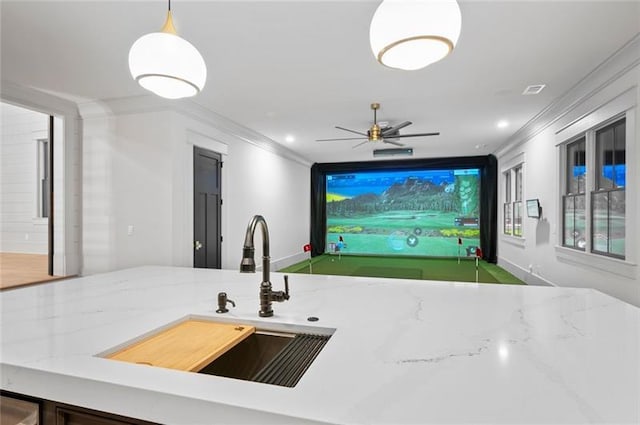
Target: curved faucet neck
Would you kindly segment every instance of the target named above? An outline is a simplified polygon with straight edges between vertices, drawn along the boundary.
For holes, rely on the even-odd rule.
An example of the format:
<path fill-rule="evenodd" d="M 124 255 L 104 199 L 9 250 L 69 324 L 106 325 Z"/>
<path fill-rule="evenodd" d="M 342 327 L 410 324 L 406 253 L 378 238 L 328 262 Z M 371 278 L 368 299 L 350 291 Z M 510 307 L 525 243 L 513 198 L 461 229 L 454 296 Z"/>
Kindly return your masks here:
<path fill-rule="evenodd" d="M 263 283 L 267 283 L 271 281 L 269 280 L 270 270 L 269 243 L 269 234 L 267 224 L 264 218 L 260 215 L 255 215 L 250 222 L 245 235 L 244 248 L 254 250 L 254 236 L 256 228 L 260 223 L 261 227 L 262 233 L 263 269 Z"/>

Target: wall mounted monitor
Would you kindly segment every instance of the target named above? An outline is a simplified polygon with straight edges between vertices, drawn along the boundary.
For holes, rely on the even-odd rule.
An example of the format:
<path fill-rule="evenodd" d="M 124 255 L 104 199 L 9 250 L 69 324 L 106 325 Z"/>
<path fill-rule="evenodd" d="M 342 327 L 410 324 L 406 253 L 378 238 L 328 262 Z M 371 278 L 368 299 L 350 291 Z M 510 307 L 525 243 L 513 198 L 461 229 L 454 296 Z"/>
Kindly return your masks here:
<path fill-rule="evenodd" d="M 527 215 L 528 217 L 535 218 L 540 218 L 541 214 L 541 208 L 538 199 L 531 199 L 526 201 Z"/>

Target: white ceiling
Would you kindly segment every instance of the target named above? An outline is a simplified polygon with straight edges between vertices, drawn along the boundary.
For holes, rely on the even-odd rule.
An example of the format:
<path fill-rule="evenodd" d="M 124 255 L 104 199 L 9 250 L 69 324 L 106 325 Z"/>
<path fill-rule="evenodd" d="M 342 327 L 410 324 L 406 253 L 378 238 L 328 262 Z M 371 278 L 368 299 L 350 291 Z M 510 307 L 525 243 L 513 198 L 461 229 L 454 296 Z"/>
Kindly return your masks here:
<path fill-rule="evenodd" d="M 208 80 L 203 92 L 192 100 L 288 147 L 314 163 L 372 159 L 373 142 L 352 150 L 353 141 L 315 143 L 316 138 L 351 137 L 348 133 L 333 128 L 336 124 L 364 132 L 371 124 L 370 102 L 382 103 L 379 119 L 393 124 L 406 120 L 414 121 L 403 133 L 441 131 L 440 137 L 403 139 L 415 151 L 414 158 L 486 154 L 495 150 L 524 124 L 640 32 L 640 1 L 617 2 L 613 1 L 460 1 L 463 23 L 458 46 L 449 57 L 422 70 L 410 72 L 388 69 L 376 62 L 369 48 L 368 25 L 379 1 L 199 1 L 173 0 L 172 6 L 177 32 L 198 47 L 208 65 Z M 166 1 L 44 1 L 1 1 L 1 70 L 3 80 L 58 93 L 73 99 L 103 99 L 147 94 L 130 77 L 127 62 L 128 49 L 139 36 L 160 29 L 166 14 Z M 542 95 L 521 96 L 527 84 L 548 84 Z M 496 128 L 496 122 L 505 118 L 511 125 L 505 129 Z M 296 140 L 286 144 L 285 135 L 292 134 Z"/>

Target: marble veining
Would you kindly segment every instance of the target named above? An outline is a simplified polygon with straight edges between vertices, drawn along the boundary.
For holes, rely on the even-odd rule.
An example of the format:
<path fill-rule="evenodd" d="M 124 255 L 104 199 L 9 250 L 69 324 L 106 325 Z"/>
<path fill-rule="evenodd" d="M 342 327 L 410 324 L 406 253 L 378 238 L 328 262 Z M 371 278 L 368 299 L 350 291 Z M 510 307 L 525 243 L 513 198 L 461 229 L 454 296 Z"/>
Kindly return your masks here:
<path fill-rule="evenodd" d="M 222 422 L 379 424 L 428 423 L 640 423 L 640 309 L 593 290 L 380 279 L 355 277 L 290 275 L 291 301 L 274 306 L 275 317 L 266 319 L 257 317 L 259 274 L 241 274 L 235 271 L 160 267 L 143 267 L 13 290 L 0 293 L 0 384 L 3 389 L 153 421 L 176 424 L 210 423 L 214 413 Z M 224 291 L 238 304 L 223 319 L 256 322 L 264 327 L 301 325 L 313 328 L 336 328 L 334 335 L 294 389 L 106 360 L 98 355 L 188 315 L 220 319 L 215 312 L 217 292 Z M 273 272 L 272 281 L 278 287 L 283 275 Z M 309 315 L 320 317 L 320 322 L 307 322 Z"/>

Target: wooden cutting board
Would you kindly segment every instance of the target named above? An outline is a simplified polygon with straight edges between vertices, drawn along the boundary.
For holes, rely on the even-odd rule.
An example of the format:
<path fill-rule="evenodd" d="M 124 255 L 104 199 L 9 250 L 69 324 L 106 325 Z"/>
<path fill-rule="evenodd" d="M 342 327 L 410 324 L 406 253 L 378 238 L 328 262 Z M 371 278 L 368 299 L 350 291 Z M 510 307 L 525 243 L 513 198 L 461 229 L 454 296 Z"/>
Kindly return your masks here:
<path fill-rule="evenodd" d="M 106 357 L 111 359 L 187 371 L 197 372 L 256 331 L 254 326 L 219 323 L 200 320 L 187 320 L 133 344 Z"/>

